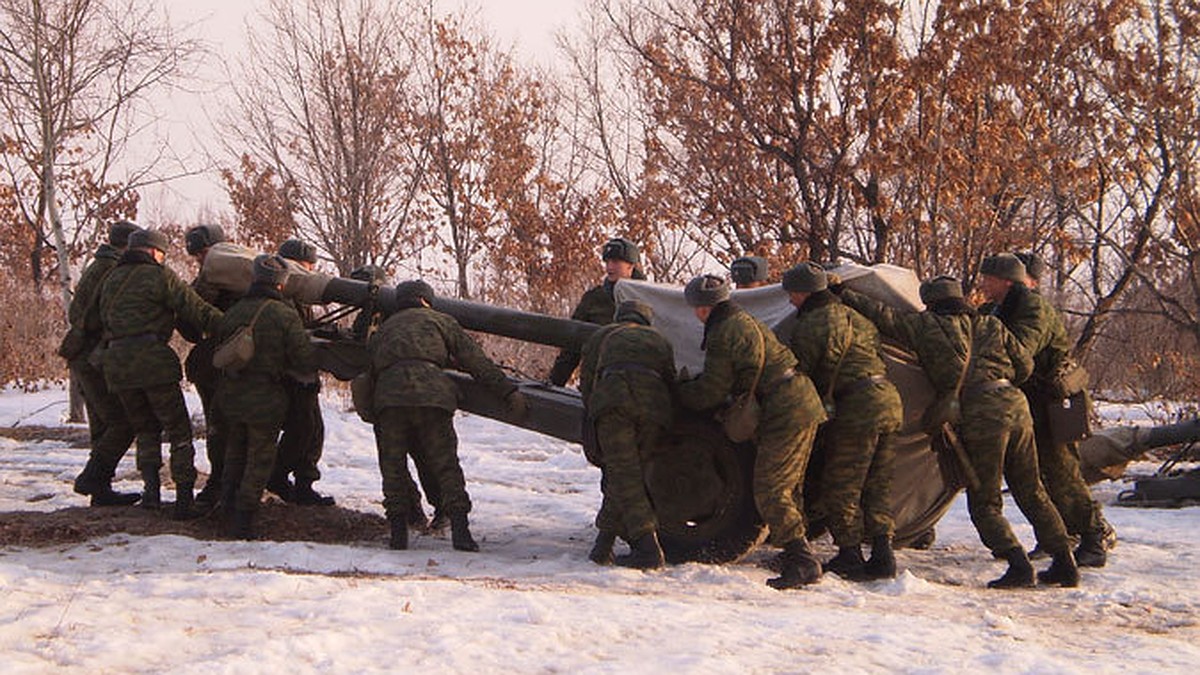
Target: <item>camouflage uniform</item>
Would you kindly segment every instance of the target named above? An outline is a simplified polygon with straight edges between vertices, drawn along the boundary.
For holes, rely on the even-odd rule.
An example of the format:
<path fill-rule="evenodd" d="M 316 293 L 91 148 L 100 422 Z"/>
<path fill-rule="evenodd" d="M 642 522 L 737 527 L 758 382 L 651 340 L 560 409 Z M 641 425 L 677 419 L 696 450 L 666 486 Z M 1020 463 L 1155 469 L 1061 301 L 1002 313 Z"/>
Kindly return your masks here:
<path fill-rule="evenodd" d="M 670 427 L 672 419 L 671 385 L 675 378 L 674 355 L 672 345 L 654 328 L 622 315 L 619 321 L 596 332 L 583 347 L 580 391 L 591 422 L 595 424 L 602 457 L 602 506 L 596 518 L 597 529 L 613 533 L 630 542 L 658 529 L 658 522 L 645 488 L 643 465 L 664 431 Z"/>
<path fill-rule="evenodd" d="M 572 314 L 571 319 L 602 325 L 611 324 L 616 308 L 614 294 L 615 283 L 608 280 L 586 292 Z M 564 386 L 570 378 L 579 364 L 581 356 L 580 352 L 563 348 L 557 357 L 550 372 L 549 381 L 558 386 Z"/>
<path fill-rule="evenodd" d="M 879 354 L 880 340 L 876 327 L 860 314 L 844 305 L 830 291 L 820 291 L 808 297 L 797 313 L 782 321 L 775 330 L 781 342 L 790 347 L 798 362 L 797 369 L 811 378 L 817 391 L 833 404 L 833 417 L 822 429 L 825 458 L 820 483 L 822 505 L 820 509 L 838 546 L 857 546 L 866 537 L 890 536 L 895 532 L 890 501 L 895 455 L 890 439 L 901 426 L 902 406 L 898 391 L 885 376 L 886 368 Z"/>
<path fill-rule="evenodd" d="M 407 459 L 410 454 L 419 468 L 423 465 L 436 478 L 440 491 L 440 506 L 449 517 L 464 516 L 472 509 L 457 455 L 457 439 L 453 424 L 453 415 L 458 406 L 456 386 L 442 371 L 451 366 L 465 371 L 503 396 L 516 389 L 452 317 L 425 307 L 408 307 L 393 314 L 370 338 L 368 346 L 375 381 L 374 396 L 375 431 L 384 495 L 383 506 L 390 522 L 406 523 L 411 495 Z"/>
<path fill-rule="evenodd" d="M 136 432 L 158 434 L 165 429 L 171 446 L 171 475 L 178 489 L 190 491 L 196 480 L 191 423 L 179 384 L 182 376 L 179 358 L 168 343 L 178 321 L 184 321 L 209 333 L 223 314 L 208 304 L 171 270 L 159 264 L 147 252 L 130 249 L 103 283 L 99 304 L 101 321 L 107 346 L 103 355 L 103 370 L 108 387 L 118 395 Z M 142 473 L 157 472 L 162 462 L 159 452 L 144 457 L 139 447 L 138 468 Z"/>
<path fill-rule="evenodd" d="M 1053 553 L 1069 553 L 1069 542 L 1062 521 L 1040 481 L 1029 410 L 1023 395 L 1013 384 L 1025 381 L 1032 369 L 1032 360 L 1016 339 L 994 317 L 977 315 L 961 301 L 934 306 L 930 311 L 916 313 L 897 310 L 847 289 L 841 296 L 847 304 L 870 318 L 884 335 L 893 338 L 916 353 L 938 396 L 952 396 L 966 363 L 968 335 L 972 335 L 971 364 L 961 387 L 961 420 L 956 429 L 980 484 L 967 488 L 969 513 L 983 543 L 994 553 L 1003 556 L 1014 550 L 1025 551 L 1002 513 L 1001 480 L 1006 481 L 1016 503 L 1030 521 L 1039 540 Z"/>
<path fill-rule="evenodd" d="M 98 484 L 111 484 L 116 468 L 134 439 L 134 431 L 117 396 L 108 389 L 103 373 L 87 359 L 102 341 L 97 302 L 100 289 L 109 272 L 116 267 L 122 251 L 106 243 L 98 248 L 91 263 L 83 270 L 68 309 L 69 328 L 83 335 L 83 347 L 77 356 L 67 361 L 72 381 L 78 385 L 83 396 L 87 413 L 91 449 L 87 466 L 76 481 L 76 491 L 90 495 Z M 155 434 L 138 435 L 138 445 L 147 449 L 158 446 L 159 440 Z M 89 313 L 94 314 L 91 318 L 92 328 L 88 329 Z"/>
<path fill-rule="evenodd" d="M 1102 540 L 1105 523 L 1100 506 L 1092 497 L 1080 470 L 1078 448 L 1076 443 L 1055 443 L 1046 410 L 1057 398 L 1052 392 L 1052 383 L 1056 374 L 1068 359 L 1070 348 L 1069 338 L 1061 316 L 1044 297 L 1020 283 L 1014 283 L 1000 305 L 991 304 L 981 307 L 981 311 L 992 314 L 1001 320 L 1032 356 L 1034 365 L 1032 376 L 1021 387 L 1027 398 L 1031 412 L 1041 477 L 1052 501 L 1059 511 L 1070 534 Z"/>
<path fill-rule="evenodd" d="M 765 350 L 765 360 L 757 389 L 762 415 L 753 441 L 757 450 L 754 469 L 753 488 L 757 509 L 770 529 L 770 542 L 780 546 L 804 539 L 806 531 L 803 500 L 803 481 L 817 428 L 827 418 L 819 397 L 808 375 L 793 372 L 797 360 L 764 324 L 731 302 L 722 302 L 713 307 L 704 329 L 705 366 L 703 373 L 694 379 L 680 383 L 678 389 L 682 405 L 692 410 L 712 410 L 750 389 Z M 759 334 L 764 342 L 759 347 Z"/>
<path fill-rule="evenodd" d="M 286 417 L 289 403 L 284 382 L 285 372 L 314 373 L 316 366 L 315 353 L 300 318 L 273 286 L 255 283 L 245 297 L 233 306 L 217 326 L 218 340 L 225 340 L 243 326 L 247 326 L 262 306 L 262 311 L 254 325 L 254 354 L 249 364 L 236 373 L 223 372 L 217 391 L 218 406 L 228 426 L 225 467 L 222 483 L 225 496 L 234 496 L 237 511 L 252 513 L 257 507 L 275 461 L 277 437 Z"/>

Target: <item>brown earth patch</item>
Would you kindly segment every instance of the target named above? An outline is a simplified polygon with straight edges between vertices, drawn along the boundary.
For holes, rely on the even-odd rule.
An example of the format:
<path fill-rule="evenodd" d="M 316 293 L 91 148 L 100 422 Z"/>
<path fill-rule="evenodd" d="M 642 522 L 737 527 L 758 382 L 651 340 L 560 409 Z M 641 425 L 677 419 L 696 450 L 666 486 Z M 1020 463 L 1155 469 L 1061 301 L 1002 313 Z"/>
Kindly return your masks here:
<path fill-rule="evenodd" d="M 0 546 L 45 547 L 77 543 L 117 533 L 147 536 L 166 534 L 176 534 L 203 540 L 225 540 L 224 527 L 218 512 L 192 521 L 176 521 L 171 519 L 170 505 L 153 512 L 137 507 L 72 507 L 50 512 L 13 511 L 0 513 Z M 259 539 L 273 541 L 306 541 L 335 544 L 386 541 L 388 529 L 386 519 L 381 516 L 338 507 L 297 506 L 267 501 L 260 506 L 256 522 Z"/>
<path fill-rule="evenodd" d="M 0 427 L 0 436 L 11 438 L 18 441 L 62 441 L 74 448 L 84 448 L 89 447 L 90 441 L 89 433 L 87 427 L 78 427 L 31 425 L 12 427 Z"/>

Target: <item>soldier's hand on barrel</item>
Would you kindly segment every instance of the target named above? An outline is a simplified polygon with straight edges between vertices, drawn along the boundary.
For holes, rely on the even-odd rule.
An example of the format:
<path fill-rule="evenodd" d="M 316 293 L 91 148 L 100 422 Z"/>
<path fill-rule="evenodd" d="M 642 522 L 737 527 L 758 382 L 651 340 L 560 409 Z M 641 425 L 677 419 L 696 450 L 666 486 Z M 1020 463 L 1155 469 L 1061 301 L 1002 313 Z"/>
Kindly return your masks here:
<path fill-rule="evenodd" d="M 514 389 L 505 399 L 507 407 L 509 413 L 515 421 L 524 421 L 529 416 L 529 405 L 527 397 L 518 389 Z"/>

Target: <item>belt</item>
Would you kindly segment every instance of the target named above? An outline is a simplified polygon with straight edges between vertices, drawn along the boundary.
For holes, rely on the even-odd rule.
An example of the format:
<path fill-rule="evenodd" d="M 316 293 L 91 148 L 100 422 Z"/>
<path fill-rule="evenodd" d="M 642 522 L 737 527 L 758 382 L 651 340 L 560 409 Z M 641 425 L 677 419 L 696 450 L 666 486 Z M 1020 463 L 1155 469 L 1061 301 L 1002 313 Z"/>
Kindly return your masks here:
<path fill-rule="evenodd" d="M 848 395 L 856 393 L 863 390 L 872 385 L 879 384 L 883 384 L 888 381 L 885 375 L 872 375 L 855 380 L 844 386 L 834 391 L 834 396 L 839 398 Z"/>
<path fill-rule="evenodd" d="M 760 399 L 768 396 L 774 393 L 781 386 L 794 378 L 796 374 L 794 369 L 789 368 L 778 377 L 765 385 L 760 387 L 758 395 Z"/>
<path fill-rule="evenodd" d="M 430 359 L 416 358 L 400 358 L 389 363 L 385 369 L 398 365 L 415 365 L 424 364 L 433 365 L 441 370 L 442 366 Z"/>
<path fill-rule="evenodd" d="M 144 333 L 111 339 L 107 342 L 109 347 L 115 347 L 150 344 L 164 342 L 156 333 Z"/>
<path fill-rule="evenodd" d="M 1001 378 L 996 380 L 973 385 L 965 389 L 962 394 L 963 398 L 971 397 L 981 394 L 994 392 L 1013 387 L 1012 383 L 1007 378 Z"/>
<path fill-rule="evenodd" d="M 631 362 L 618 362 L 604 367 L 601 371 L 601 379 L 624 372 L 647 374 L 659 379 L 663 379 L 661 373 L 657 370 L 645 365 Z"/>

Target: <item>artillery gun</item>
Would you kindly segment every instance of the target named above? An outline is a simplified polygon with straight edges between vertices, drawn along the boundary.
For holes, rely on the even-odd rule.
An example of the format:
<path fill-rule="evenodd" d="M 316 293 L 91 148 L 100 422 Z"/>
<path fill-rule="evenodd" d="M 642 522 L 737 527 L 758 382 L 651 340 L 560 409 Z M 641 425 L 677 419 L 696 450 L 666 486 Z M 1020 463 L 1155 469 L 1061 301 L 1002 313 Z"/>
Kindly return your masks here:
<path fill-rule="evenodd" d="M 754 505 L 750 477 L 755 452 L 752 445 L 731 443 L 712 419 L 681 411 L 674 426 L 647 463 L 647 487 L 660 522 L 660 538 L 668 561 L 728 562 L 740 558 L 761 541 L 766 531 Z M 890 348 L 886 354 L 890 377 L 901 390 L 905 408 L 904 425 L 895 438 L 897 456 L 893 495 L 896 546 L 914 546 L 930 542 L 933 529 L 959 491 L 945 483 L 927 436 L 920 431 L 919 417 L 934 395 L 921 369 L 905 351 Z M 448 371 L 461 390 L 461 409 L 573 443 L 581 443 L 584 413 L 579 391 L 528 379 L 510 378 L 531 403 L 526 419 L 512 419 L 504 403 L 464 374 Z M 467 301 L 438 297 L 433 307 L 452 316 L 466 329 L 544 345 L 578 350 L 599 325 Z M 307 304 L 339 304 L 386 316 L 396 311 L 395 288 L 295 269 L 283 293 Z M 623 281 L 617 285 L 617 295 L 635 295 L 655 306 L 657 326 L 669 335 L 683 363 L 695 369 L 701 328 L 694 318 L 685 323 L 664 309 L 674 295 L 682 305 L 680 289 Z M 253 251 L 231 244 L 216 244 L 207 256 L 202 273 L 210 282 L 239 293 L 250 285 Z M 883 269 L 878 272 L 892 279 L 880 285 L 877 278 L 858 269 L 843 270 L 846 284 L 893 304 L 916 310 L 917 283 L 911 272 Z M 368 365 L 363 344 L 347 339 L 317 339 L 320 368 L 343 380 L 351 379 Z M 735 293 L 735 300 L 771 325 L 790 309 L 784 293 L 776 286 Z M 809 490 L 820 489 L 810 481 Z"/>

